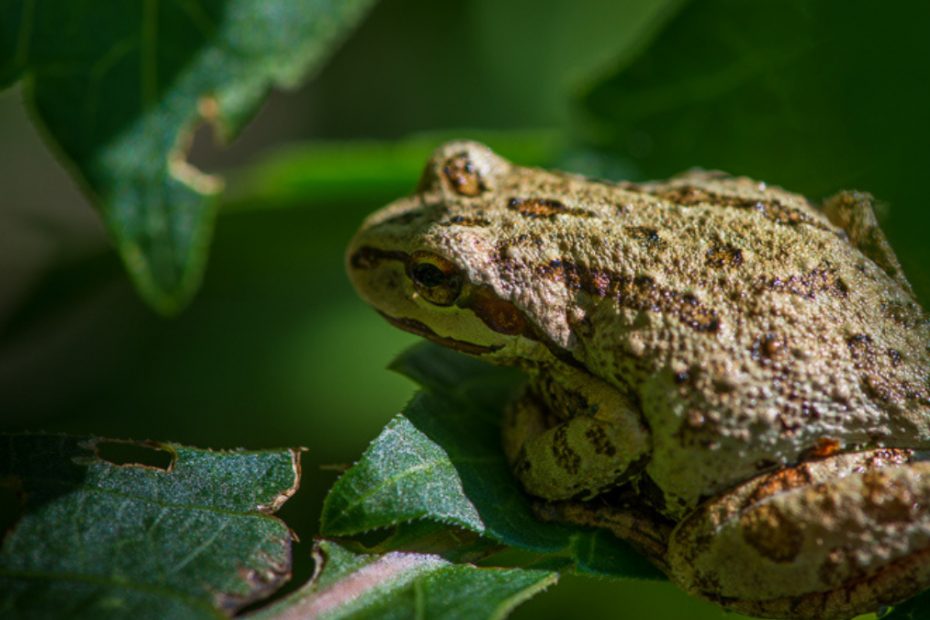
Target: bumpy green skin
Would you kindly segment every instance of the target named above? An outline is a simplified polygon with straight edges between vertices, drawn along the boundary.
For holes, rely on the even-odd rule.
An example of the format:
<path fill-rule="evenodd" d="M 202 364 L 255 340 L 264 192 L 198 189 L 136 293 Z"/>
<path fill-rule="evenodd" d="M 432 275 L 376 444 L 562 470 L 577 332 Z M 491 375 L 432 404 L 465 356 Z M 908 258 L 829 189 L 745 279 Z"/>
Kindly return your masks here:
<path fill-rule="evenodd" d="M 427 165 L 418 192 L 369 216 L 348 250 L 348 269 L 358 292 L 395 325 L 493 362 L 521 366 L 532 377 L 526 394 L 511 407 L 504 425 L 504 446 L 526 491 L 550 501 L 548 515 L 601 525 L 637 542 L 684 588 L 732 608 L 783 617 L 839 617 L 871 610 L 930 586 L 922 555 L 929 545 L 930 510 L 884 511 L 887 502 L 930 506 L 930 493 L 909 451 L 930 448 L 930 327 L 875 220 L 869 195 L 847 192 L 830 199 L 821 212 L 800 196 L 748 179 L 697 171 L 662 182 L 608 184 L 561 173 L 518 167 L 476 143 L 456 142 L 439 148 Z M 790 489 L 733 499 L 741 485 L 777 486 L 777 476 L 809 465 L 825 472 Z M 606 511 L 577 502 L 619 487 L 625 505 Z M 855 521 L 837 519 L 809 494 L 834 498 Z M 798 553 L 772 552 L 771 542 L 799 538 Z M 887 490 L 864 479 L 893 469 Z M 727 573 L 721 558 L 739 557 L 738 570 Z M 867 459 L 858 469 L 834 464 L 849 458 Z M 855 586 L 854 602 L 839 602 Z M 889 513 L 903 529 L 887 527 Z"/>

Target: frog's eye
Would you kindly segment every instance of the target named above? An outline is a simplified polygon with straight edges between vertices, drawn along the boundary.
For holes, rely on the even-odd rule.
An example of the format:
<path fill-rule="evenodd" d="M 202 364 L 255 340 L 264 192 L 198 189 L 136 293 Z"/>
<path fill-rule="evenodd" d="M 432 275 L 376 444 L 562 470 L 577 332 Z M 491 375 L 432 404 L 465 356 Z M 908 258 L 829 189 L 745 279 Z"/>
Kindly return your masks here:
<path fill-rule="evenodd" d="M 421 252 L 411 256 L 407 266 L 407 275 L 412 281 L 417 292 L 426 300 L 436 305 L 447 306 L 455 302 L 458 297 L 462 287 L 462 278 L 458 269 L 449 261 L 437 255 Z"/>

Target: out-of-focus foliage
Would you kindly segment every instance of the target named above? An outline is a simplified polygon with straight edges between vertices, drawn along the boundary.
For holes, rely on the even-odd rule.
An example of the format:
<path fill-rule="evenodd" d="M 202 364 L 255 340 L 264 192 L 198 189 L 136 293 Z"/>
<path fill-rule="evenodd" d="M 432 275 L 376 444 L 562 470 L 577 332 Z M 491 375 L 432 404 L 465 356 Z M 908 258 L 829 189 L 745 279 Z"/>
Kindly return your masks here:
<path fill-rule="evenodd" d="M 136 445 L 137 450 L 169 456 L 163 467 L 106 461 L 100 453 L 111 444 L 97 438 L 48 435 L 0 434 L 0 486 L 14 491 L 20 498 L 19 517 L 5 537 L 0 554 L 0 617 L 44 618 L 212 618 L 234 611 L 278 588 L 289 577 L 291 534 L 285 523 L 271 515 L 295 492 L 299 482 L 298 452 L 290 450 L 254 452 L 214 452 L 170 444 Z"/>
<path fill-rule="evenodd" d="M 449 132 L 417 135 L 397 140 L 335 141 L 317 142 L 280 149 L 256 164 L 231 175 L 231 185 L 224 199 L 224 212 L 292 206 L 304 204 L 353 203 L 366 204 L 375 203 L 387 196 L 398 196 L 411 191 L 411 180 L 418 177 L 432 151 L 445 141 L 466 137 L 489 144 L 502 155 L 525 164 L 543 166 L 555 161 L 564 148 L 562 135 L 550 130 L 499 132 L 461 130 Z"/>
<path fill-rule="evenodd" d="M 0 5 L 0 88 L 26 78 L 28 97 L 51 138 L 87 186 L 142 296 L 158 310 L 172 314 L 186 303 L 199 285 L 213 227 L 216 205 L 211 196 L 219 190 L 219 180 L 204 175 L 186 162 L 192 127 L 201 120 L 212 123 L 224 139 L 231 139 L 260 103 L 271 86 L 294 87 L 312 69 L 318 66 L 343 32 L 358 20 L 372 0 L 217 0 L 164 3 L 154 0 L 87 5 L 63 0 L 4 0 Z"/>
<path fill-rule="evenodd" d="M 926 620 L 930 615 L 930 592 L 926 592 L 911 599 L 900 605 L 894 607 L 888 614 L 879 616 L 883 620 Z"/>

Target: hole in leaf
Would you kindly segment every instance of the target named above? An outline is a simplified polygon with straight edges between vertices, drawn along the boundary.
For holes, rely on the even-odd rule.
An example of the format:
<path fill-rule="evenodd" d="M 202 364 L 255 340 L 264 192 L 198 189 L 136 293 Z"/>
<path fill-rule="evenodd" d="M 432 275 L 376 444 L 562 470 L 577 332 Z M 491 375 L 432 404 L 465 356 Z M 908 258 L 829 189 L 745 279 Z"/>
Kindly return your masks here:
<path fill-rule="evenodd" d="M 16 489 L 11 486 L 7 486 L 5 482 L 0 481 L 0 541 L 11 530 L 19 520 L 24 512 L 21 498 Z"/>
<path fill-rule="evenodd" d="M 98 457 L 117 466 L 142 466 L 156 468 L 167 471 L 172 464 L 173 456 L 169 451 L 137 443 L 110 441 L 103 441 L 96 445 Z"/>

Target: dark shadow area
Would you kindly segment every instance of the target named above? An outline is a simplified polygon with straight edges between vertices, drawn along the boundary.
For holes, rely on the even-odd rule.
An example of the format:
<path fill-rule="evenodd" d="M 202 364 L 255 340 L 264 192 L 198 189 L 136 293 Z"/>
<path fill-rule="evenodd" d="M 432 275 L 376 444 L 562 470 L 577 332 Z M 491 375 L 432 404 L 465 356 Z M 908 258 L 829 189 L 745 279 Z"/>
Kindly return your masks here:
<path fill-rule="evenodd" d="M 11 498 L 13 507 L 9 514 L 4 507 L 2 514 L 4 519 L 13 518 L 11 522 L 3 521 L 5 534 L 13 532 L 23 517 L 38 510 L 43 506 L 80 488 L 86 478 L 86 466 L 74 462 L 86 458 L 93 458 L 93 453 L 80 445 L 84 438 L 47 435 L 10 435 L 0 438 L 7 454 L 0 465 L 0 488 L 9 492 L 0 496 L 0 505 L 5 506 Z"/>
<path fill-rule="evenodd" d="M 23 498 L 21 492 L 17 489 L 19 480 L 11 479 L 0 482 L 0 540 L 2 540 L 15 525 L 21 517 L 23 513 Z"/>
<path fill-rule="evenodd" d="M 27 334 L 32 331 L 40 331 L 48 328 L 48 323 L 67 309 L 79 306 L 100 293 L 103 288 L 125 281 L 125 273 L 119 260 L 110 248 L 81 257 L 57 263 L 45 272 L 33 290 L 11 314 L 5 324 L 0 324 L 0 343 L 5 347 L 13 339 Z"/>

